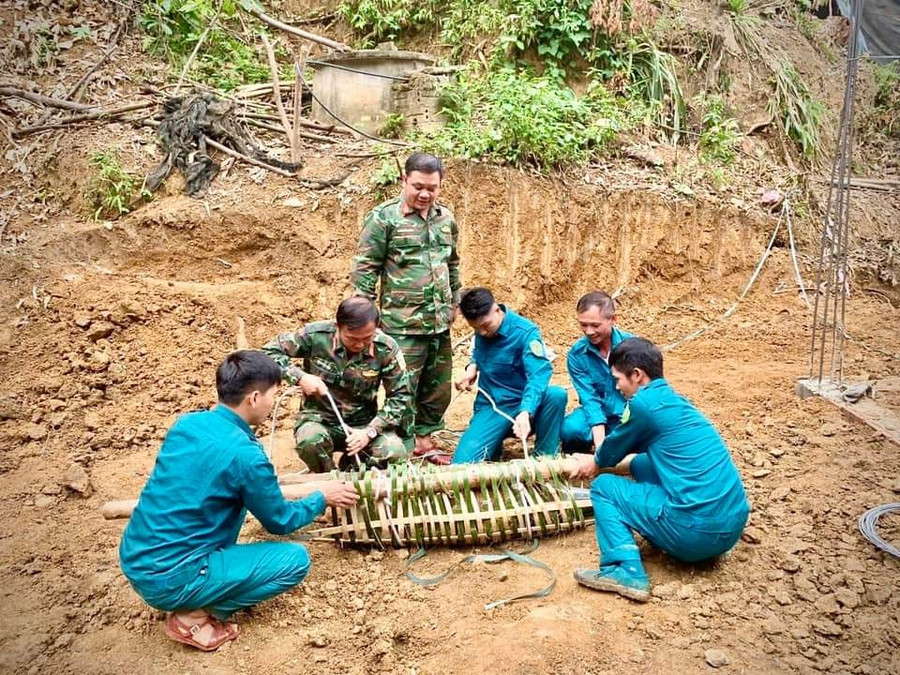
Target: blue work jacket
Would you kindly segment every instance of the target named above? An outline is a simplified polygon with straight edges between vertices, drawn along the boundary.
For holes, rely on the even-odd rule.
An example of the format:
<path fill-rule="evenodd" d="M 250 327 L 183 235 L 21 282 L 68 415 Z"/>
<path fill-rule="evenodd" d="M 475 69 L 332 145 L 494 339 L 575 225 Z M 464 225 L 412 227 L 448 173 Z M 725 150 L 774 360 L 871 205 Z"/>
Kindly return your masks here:
<path fill-rule="evenodd" d="M 167 576 L 188 573 L 200 565 L 211 552 L 234 544 L 248 509 L 272 534 L 285 534 L 309 524 L 327 505 L 321 491 L 297 501 L 286 501 L 279 487 L 274 469 L 250 427 L 242 418 L 226 406 L 219 404 L 213 410 L 189 413 L 181 416 L 167 433 L 153 469 L 121 540 L 120 561 L 125 576 L 131 580 L 158 580 Z"/>
<path fill-rule="evenodd" d="M 614 466 L 628 454 L 646 452 L 672 508 L 711 517 L 739 520 L 749 512 L 749 506 L 739 473 L 723 440 L 712 424 L 684 397 L 676 393 L 664 378 L 658 378 L 639 389 L 628 402 L 619 424 L 605 439 L 593 456 L 598 467 Z"/>
<path fill-rule="evenodd" d="M 586 335 L 573 344 L 567 356 L 567 369 L 585 416 L 590 427 L 617 422 L 621 416 L 625 405 L 625 399 L 616 387 L 616 381 L 606 360 L 602 357 L 598 348 L 591 344 Z M 611 340 L 611 350 L 624 340 L 634 336 L 613 326 Z"/>
<path fill-rule="evenodd" d="M 472 358 L 478 369 L 478 386 L 486 391 L 503 411 L 514 417 L 522 411 L 527 411 L 533 418 L 550 381 L 552 367 L 538 328 L 533 322 L 500 305 L 506 314 L 496 334 L 488 339 L 476 334 Z M 480 392 L 475 401 L 475 410 L 490 404 Z"/>

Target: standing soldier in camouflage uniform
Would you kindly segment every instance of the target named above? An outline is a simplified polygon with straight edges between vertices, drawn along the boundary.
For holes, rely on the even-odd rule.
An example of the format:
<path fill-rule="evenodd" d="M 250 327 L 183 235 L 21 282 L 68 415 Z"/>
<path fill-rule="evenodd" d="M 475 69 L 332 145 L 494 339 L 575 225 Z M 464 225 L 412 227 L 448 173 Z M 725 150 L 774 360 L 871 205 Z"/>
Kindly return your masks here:
<path fill-rule="evenodd" d="M 382 204 L 367 214 L 351 276 L 356 293 L 374 299 L 379 297 L 383 330 L 397 341 L 404 353 L 415 403 L 416 455 L 436 450 L 430 434 L 443 427 L 443 415 L 450 402 L 452 354 L 449 328 L 457 316 L 460 290 L 459 262 L 457 251 L 458 227 L 450 210 L 437 202 L 444 170 L 441 160 L 430 154 L 414 153 L 407 159 L 402 180 L 403 189 L 400 196 Z M 376 286 L 380 279 L 380 292 L 376 295 Z"/>
<path fill-rule="evenodd" d="M 295 422 L 296 451 L 312 472 L 325 472 L 334 468 L 333 453 L 343 453 L 339 464 L 344 468 L 352 467 L 349 457 L 358 453 L 380 464 L 405 459 L 411 446 L 412 396 L 403 355 L 395 340 L 378 329 L 379 313 L 374 303 L 367 298 L 353 297 L 340 302 L 334 321 L 311 322 L 298 332 L 282 334 L 265 346 L 262 350 L 278 363 L 287 382 L 301 387 L 307 399 Z M 328 400 L 328 392 L 332 396 L 345 422 L 352 430 L 346 435 Z M 386 394 L 383 406 L 377 409 L 378 386 L 383 385 Z M 293 358 L 302 359 L 302 367 L 291 363 Z"/>

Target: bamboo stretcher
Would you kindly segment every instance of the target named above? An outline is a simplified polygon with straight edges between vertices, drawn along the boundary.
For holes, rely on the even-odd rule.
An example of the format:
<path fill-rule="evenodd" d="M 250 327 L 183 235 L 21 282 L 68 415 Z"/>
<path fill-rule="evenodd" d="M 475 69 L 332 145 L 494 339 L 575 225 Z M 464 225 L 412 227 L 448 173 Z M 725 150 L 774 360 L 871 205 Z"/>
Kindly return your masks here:
<path fill-rule="evenodd" d="M 304 530 L 304 539 L 336 541 L 349 544 L 404 547 L 411 545 L 474 545 L 521 539 L 529 540 L 582 528 L 593 523 L 590 499 L 586 490 L 571 487 L 563 480 L 573 460 L 554 459 L 516 460 L 504 463 L 463 465 L 447 467 L 390 466 L 385 472 L 374 469 L 361 473 L 349 472 L 340 476 L 354 485 L 361 499 L 356 507 L 349 509 L 331 509 L 331 525 Z"/>
<path fill-rule="evenodd" d="M 299 535 L 304 540 L 332 541 L 344 544 L 405 547 L 412 545 L 474 545 L 521 539 L 529 540 L 583 528 L 593 523 L 589 491 L 571 486 L 565 481 L 578 462 L 572 457 L 513 460 L 509 462 L 439 466 L 410 464 L 326 474 L 286 474 L 278 477 L 281 489 L 286 499 L 298 499 L 313 493 L 328 481 L 340 480 L 350 482 L 360 496 L 360 503 L 350 509 L 330 508 L 329 524 L 308 527 Z M 106 519 L 129 518 L 137 500 L 108 501 L 100 510 Z"/>

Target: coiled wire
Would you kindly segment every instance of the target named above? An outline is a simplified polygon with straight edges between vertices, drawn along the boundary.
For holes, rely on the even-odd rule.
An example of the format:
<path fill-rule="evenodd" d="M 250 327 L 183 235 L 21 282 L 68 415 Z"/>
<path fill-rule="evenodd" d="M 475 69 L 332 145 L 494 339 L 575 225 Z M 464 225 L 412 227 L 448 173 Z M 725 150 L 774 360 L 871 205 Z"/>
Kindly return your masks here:
<path fill-rule="evenodd" d="M 896 557 L 900 558 L 900 550 L 881 538 L 877 532 L 877 525 L 879 518 L 883 515 L 893 512 L 900 513 L 900 503 L 890 503 L 875 507 L 865 512 L 859 519 L 859 529 L 863 536 L 878 548 Z"/>

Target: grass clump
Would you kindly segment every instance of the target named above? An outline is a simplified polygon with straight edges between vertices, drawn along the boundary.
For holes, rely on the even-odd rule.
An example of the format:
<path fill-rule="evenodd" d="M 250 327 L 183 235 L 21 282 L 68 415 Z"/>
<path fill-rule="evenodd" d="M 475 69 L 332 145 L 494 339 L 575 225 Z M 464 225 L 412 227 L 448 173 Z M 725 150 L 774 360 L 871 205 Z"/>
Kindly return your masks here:
<path fill-rule="evenodd" d="M 150 53 L 166 57 L 175 74 L 179 74 L 207 26 L 215 19 L 218 23 L 208 32 L 192 65 L 191 76 L 207 85 L 227 91 L 243 84 L 269 81 L 270 73 L 265 60 L 245 39 L 238 29 L 238 14 L 243 6 L 254 6 L 252 0 L 223 0 L 217 17 L 218 3 L 213 0 L 146 0 L 141 6 L 138 23 L 144 34 L 143 47 Z"/>
<path fill-rule="evenodd" d="M 143 196 L 141 179 L 125 170 L 122 166 L 115 151 L 97 151 L 91 156 L 90 165 L 94 170 L 89 182 L 87 200 L 91 207 L 94 219 L 115 219 L 131 211 L 138 197 Z"/>
<path fill-rule="evenodd" d="M 735 160 L 741 136 L 737 121 L 727 114 L 725 103 L 721 96 L 711 96 L 694 100 L 694 106 L 702 110 L 701 127 L 699 142 L 701 156 L 708 161 L 713 161 L 728 165 Z"/>

